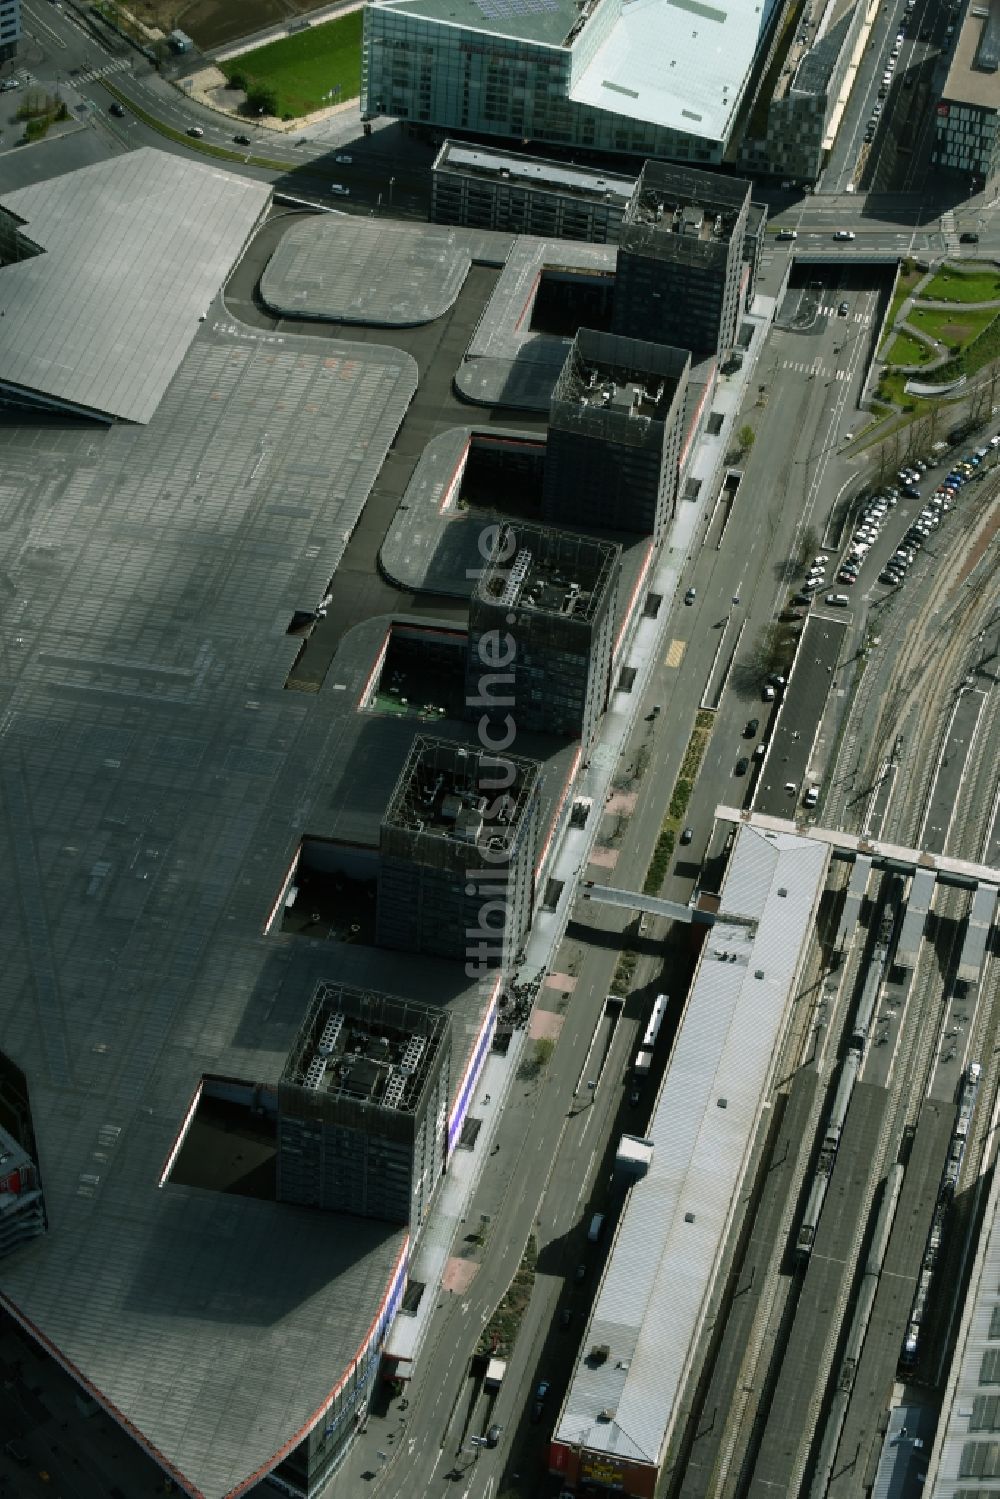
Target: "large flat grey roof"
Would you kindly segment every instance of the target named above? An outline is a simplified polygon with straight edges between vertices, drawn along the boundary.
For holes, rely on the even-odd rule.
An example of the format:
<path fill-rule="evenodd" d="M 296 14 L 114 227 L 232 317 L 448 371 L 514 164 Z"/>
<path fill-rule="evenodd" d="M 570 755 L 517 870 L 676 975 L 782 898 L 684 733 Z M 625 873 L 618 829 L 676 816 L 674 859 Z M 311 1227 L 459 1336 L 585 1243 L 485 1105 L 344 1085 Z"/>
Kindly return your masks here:
<path fill-rule="evenodd" d="M 50 1232 L 3 1260 L 2 1297 L 189 1487 L 217 1499 L 270 1465 L 317 1415 L 367 1332 L 404 1243 L 400 1229 L 158 1182 L 203 1073 L 263 1082 L 277 1079 L 317 979 L 336 979 L 447 1006 L 460 1077 L 486 1001 L 457 965 L 262 931 L 303 833 L 375 847 L 379 821 L 414 734 L 413 723 L 355 711 L 388 625 L 372 618 L 345 637 L 316 693 L 286 692 L 283 685 L 302 642 L 285 632 L 294 609 L 318 604 L 343 554 L 417 383 L 414 360 L 394 349 L 276 333 L 260 336 L 227 320 L 203 325 L 148 425 L 106 427 L 6 417 L 0 493 L 8 519 L 0 543 L 11 649 L 0 686 L 4 739 L 0 857 L 5 897 L 0 903 L 0 1033 L 3 1049 L 27 1074 Z M 465 739 L 464 724 L 435 729 Z"/>
<path fill-rule="evenodd" d="M 0 207 L 23 222 L 23 234 L 39 252 L 0 268 L 0 293 L 5 314 L 0 323 L 0 387 L 71 408 L 134 422 L 149 422 L 196 332 L 200 321 L 271 200 L 270 186 L 148 147 L 5 194 Z"/>
<path fill-rule="evenodd" d="M 429 322 L 443 315 L 458 296 L 472 261 L 465 232 L 436 225 L 403 225 L 329 215 L 309 218 L 289 227 L 261 278 L 261 297 L 283 316 L 341 321 L 379 327 L 404 327 Z"/>
<path fill-rule="evenodd" d="M 776 835 L 740 827 L 722 890 L 720 912 L 702 951 L 648 1134 L 654 1145 L 650 1172 L 633 1186 L 618 1228 L 567 1396 L 553 1440 L 655 1465 L 671 1432 L 733 1205 L 745 1167 L 791 991 L 813 921 L 829 859 L 796 835 Z M 588 1358 L 591 1348 L 607 1344 L 608 1356 L 600 1362 Z"/>

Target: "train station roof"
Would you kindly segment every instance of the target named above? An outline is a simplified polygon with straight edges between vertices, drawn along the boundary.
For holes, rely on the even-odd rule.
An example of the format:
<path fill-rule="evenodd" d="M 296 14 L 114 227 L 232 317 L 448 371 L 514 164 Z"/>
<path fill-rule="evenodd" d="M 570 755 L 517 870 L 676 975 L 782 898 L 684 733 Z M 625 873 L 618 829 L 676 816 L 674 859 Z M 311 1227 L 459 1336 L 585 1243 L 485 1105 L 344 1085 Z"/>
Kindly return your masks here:
<path fill-rule="evenodd" d="M 761 1101 L 767 1089 L 788 1004 L 812 928 L 829 861 L 828 850 L 795 835 L 742 826 L 739 830 L 724 882 L 717 921 L 705 941 L 674 1044 L 674 1049 L 647 1134 L 653 1148 L 651 1168 L 631 1187 L 553 1441 L 621 1461 L 657 1465 L 672 1429 L 692 1351 L 700 1335 L 710 1286 L 749 1155 Z"/>

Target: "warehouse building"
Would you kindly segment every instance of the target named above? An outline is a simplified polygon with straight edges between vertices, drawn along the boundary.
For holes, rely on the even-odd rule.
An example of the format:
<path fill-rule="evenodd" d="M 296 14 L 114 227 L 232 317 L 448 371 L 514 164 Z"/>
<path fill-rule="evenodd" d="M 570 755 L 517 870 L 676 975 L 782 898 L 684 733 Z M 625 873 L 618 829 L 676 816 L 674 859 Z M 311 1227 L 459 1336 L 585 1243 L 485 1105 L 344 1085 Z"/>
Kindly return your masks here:
<path fill-rule="evenodd" d="M 681 25 L 677 10 L 656 0 L 545 0 L 369 0 L 364 13 L 361 101 L 362 117 L 394 116 L 420 127 L 571 148 L 719 165 L 735 130 L 744 97 L 773 27 L 779 0 L 739 0 L 725 8 L 699 4 Z"/>

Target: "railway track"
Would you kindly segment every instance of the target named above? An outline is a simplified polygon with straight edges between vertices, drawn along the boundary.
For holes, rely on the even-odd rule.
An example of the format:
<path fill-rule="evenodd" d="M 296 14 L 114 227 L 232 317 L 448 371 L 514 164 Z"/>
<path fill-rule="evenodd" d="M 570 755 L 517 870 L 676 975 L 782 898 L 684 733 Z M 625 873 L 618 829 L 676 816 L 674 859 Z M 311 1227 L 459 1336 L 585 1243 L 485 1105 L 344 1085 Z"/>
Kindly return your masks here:
<path fill-rule="evenodd" d="M 907 804 L 908 793 L 933 752 L 934 735 L 940 736 L 947 709 L 947 688 L 962 670 L 964 653 L 974 650 L 972 638 L 984 624 L 996 598 L 990 569 L 982 567 L 969 588 L 955 583 L 966 556 L 970 530 L 978 534 L 983 523 L 1000 501 L 1000 482 L 994 480 L 972 506 L 962 507 L 961 524 L 943 555 L 934 559 L 934 573 L 915 613 L 902 608 L 902 594 L 893 595 L 869 616 L 869 633 L 879 635 L 876 659 L 870 659 L 856 689 L 837 764 L 832 770 L 828 810 L 838 825 L 857 831 L 865 814 L 865 798 L 853 796 L 853 788 L 871 778 L 891 752 L 901 725 L 912 719 L 921 737 L 917 756 L 909 743 L 898 768 L 904 773 L 893 790 L 892 808 Z M 924 573 L 914 576 L 915 585 L 923 579 Z"/>

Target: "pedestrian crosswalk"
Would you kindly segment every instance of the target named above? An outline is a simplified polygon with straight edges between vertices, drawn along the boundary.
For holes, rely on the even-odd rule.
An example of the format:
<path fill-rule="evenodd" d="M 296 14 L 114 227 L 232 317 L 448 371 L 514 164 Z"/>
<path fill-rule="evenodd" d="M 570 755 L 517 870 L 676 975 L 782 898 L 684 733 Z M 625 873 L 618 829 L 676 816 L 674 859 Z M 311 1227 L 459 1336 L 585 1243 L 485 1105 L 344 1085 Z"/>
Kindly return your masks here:
<path fill-rule="evenodd" d="M 82 84 L 99 80 L 109 75 L 131 69 L 132 65 L 132 58 L 121 58 L 114 60 L 103 66 L 82 70 L 72 75 L 75 82 Z"/>
<path fill-rule="evenodd" d="M 870 322 L 869 316 L 865 313 L 856 311 L 844 317 L 843 321 L 848 322 L 852 321 L 859 324 Z M 831 304 L 829 305 L 821 305 L 818 310 L 818 314 L 830 318 L 838 316 L 837 304 Z"/>
<path fill-rule="evenodd" d="M 809 378 L 845 380 L 850 379 L 850 372 L 842 369 L 833 370 L 816 362 L 796 361 L 787 359 L 782 361 L 781 367 L 794 372 L 806 374 Z"/>
<path fill-rule="evenodd" d="M 940 222 L 946 251 L 954 253 L 960 249 L 959 233 L 956 226 L 954 212 L 949 210 L 942 213 Z"/>

